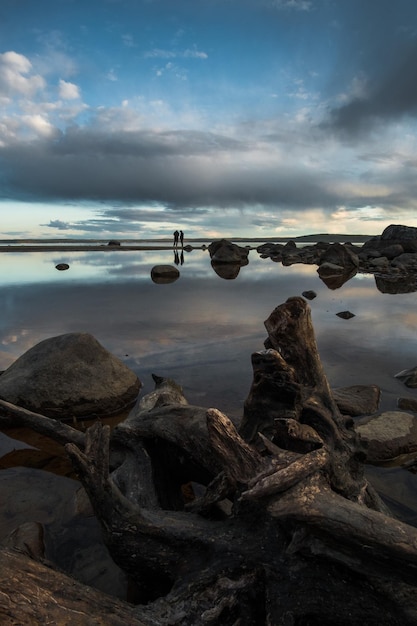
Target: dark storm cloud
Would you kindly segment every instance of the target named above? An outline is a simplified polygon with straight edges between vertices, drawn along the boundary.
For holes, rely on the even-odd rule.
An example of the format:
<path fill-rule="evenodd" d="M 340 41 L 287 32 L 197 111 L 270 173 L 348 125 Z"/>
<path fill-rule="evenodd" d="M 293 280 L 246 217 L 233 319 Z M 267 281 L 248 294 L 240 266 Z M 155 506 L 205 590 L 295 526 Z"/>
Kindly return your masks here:
<path fill-rule="evenodd" d="M 417 84 L 415 79 L 417 59 L 417 36 L 415 28 L 415 3 L 408 0 L 399 0 L 395 3 L 390 0 L 381 0 L 377 4 L 355 0 L 344 7 L 345 13 L 341 12 L 339 25 L 343 30 L 339 50 L 329 82 L 329 92 L 336 87 L 348 99 L 343 105 L 332 107 L 324 126 L 354 137 L 357 133 L 370 130 L 379 124 L 390 122 L 406 115 L 413 115 L 417 110 Z M 361 79 L 364 84 L 363 93 L 349 95 L 350 86 L 355 79 Z"/>
<path fill-rule="evenodd" d="M 159 133 L 106 133 L 78 130 L 56 141 L 38 141 L 1 148 L 0 154 L 5 170 L 4 186 L 14 195 L 45 200 L 92 200 L 146 203 L 161 203 L 170 207 L 239 206 L 256 203 L 286 207 L 303 208 L 314 206 L 333 206 L 338 199 L 336 195 L 328 190 L 324 175 L 297 164 L 277 164 L 269 156 L 268 148 L 263 147 L 260 158 L 257 146 L 209 133 L 181 132 Z"/>
<path fill-rule="evenodd" d="M 398 60 L 396 66 L 389 71 L 378 81 L 372 82 L 367 97 L 356 97 L 343 106 L 332 110 L 330 116 L 330 124 L 334 129 L 354 134 L 360 131 L 365 131 L 376 124 L 397 119 L 407 115 L 414 115 L 417 110 L 417 81 L 415 80 L 417 63 L 417 45 L 413 45 L 408 50 L 404 50 L 404 57 Z"/>

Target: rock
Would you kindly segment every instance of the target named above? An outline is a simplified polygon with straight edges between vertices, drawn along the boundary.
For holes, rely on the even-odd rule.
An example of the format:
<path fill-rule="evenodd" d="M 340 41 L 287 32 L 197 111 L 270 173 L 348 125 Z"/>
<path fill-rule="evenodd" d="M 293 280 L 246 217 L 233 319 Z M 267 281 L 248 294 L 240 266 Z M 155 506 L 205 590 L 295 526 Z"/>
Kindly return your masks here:
<path fill-rule="evenodd" d="M 402 245 L 400 244 L 393 244 L 386 247 L 381 250 L 381 255 L 385 257 L 390 260 L 391 260 L 399 256 L 404 253 L 404 249 Z"/>
<path fill-rule="evenodd" d="M 417 253 L 405 252 L 404 253 L 396 257 L 392 262 L 393 267 L 397 267 L 401 269 L 411 271 L 417 269 Z"/>
<path fill-rule="evenodd" d="M 387 257 L 385 256 L 378 256 L 380 257 L 370 259 L 369 262 L 370 266 L 375 269 L 383 269 L 387 268 L 390 264 Z"/>
<path fill-rule="evenodd" d="M 417 291 L 417 277 L 413 274 L 408 274 L 405 276 L 392 275 L 392 270 L 389 276 L 385 276 L 375 275 L 375 281 L 377 289 L 382 293 L 391 294 L 411 293 Z"/>
<path fill-rule="evenodd" d="M 38 522 L 27 522 L 22 524 L 15 529 L 2 541 L 2 545 L 28 555 L 31 558 L 38 560 L 44 559 L 45 555 L 44 530 L 42 524 Z"/>
<path fill-rule="evenodd" d="M 349 311 L 343 311 L 341 312 L 336 313 L 337 316 L 343 319 L 350 319 L 356 316 L 355 315 Z"/>
<path fill-rule="evenodd" d="M 57 270 L 62 271 L 68 270 L 70 266 L 66 263 L 60 263 L 55 266 L 55 267 Z"/>
<path fill-rule="evenodd" d="M 141 387 L 141 383 L 135 373 L 109 352 L 89 333 L 70 333 L 44 340 L 30 349 L 17 359 L 0 377 L 0 397 L 4 400 L 50 417 L 61 418 L 100 416 L 110 415 L 120 412 L 135 401 Z"/>
<path fill-rule="evenodd" d="M 379 387 L 375 385 L 356 385 L 348 387 L 338 388 L 331 391 L 338 407 L 342 414 L 356 417 L 358 416 L 369 415 L 376 412 L 379 406 L 381 391 Z"/>
<path fill-rule="evenodd" d="M 282 254 L 282 265 L 285 266 L 290 266 L 294 264 L 301 263 L 303 262 L 302 256 L 296 251 L 298 250 L 291 250 L 288 252 L 286 252 Z"/>
<path fill-rule="evenodd" d="M 317 295 L 315 291 L 312 290 L 302 291 L 302 296 L 309 300 L 312 300 L 317 297 Z"/>
<path fill-rule="evenodd" d="M 275 257 L 280 256 L 285 245 L 278 243 L 267 242 L 257 247 L 257 252 L 266 258 L 274 256 Z"/>
<path fill-rule="evenodd" d="M 208 247 L 208 249 L 212 262 L 217 263 L 237 263 L 241 264 L 247 262 L 249 251 L 248 249 L 239 246 L 225 239 L 222 239 L 211 243 Z"/>
<path fill-rule="evenodd" d="M 365 252 L 369 249 L 383 250 L 392 245 L 401 245 L 404 251 L 412 253 L 417 252 L 417 228 L 400 225 L 390 225 L 385 229 L 381 235 L 373 237 L 366 241 L 361 250 Z"/>
<path fill-rule="evenodd" d="M 359 267 L 359 259 L 357 254 L 348 246 L 338 243 L 333 243 L 322 254 L 319 262 L 320 266 L 324 263 L 330 263 L 344 268 L 344 271 Z"/>
<path fill-rule="evenodd" d="M 395 377 L 401 380 L 407 387 L 412 388 L 417 388 L 417 365 L 416 367 L 404 370 L 396 374 Z"/>
<path fill-rule="evenodd" d="M 152 268 L 151 273 L 151 278 L 154 283 L 159 284 L 166 284 L 174 282 L 179 278 L 180 274 L 179 270 L 175 267 L 170 265 L 157 265 Z"/>
<path fill-rule="evenodd" d="M 398 241 L 405 240 L 417 240 L 417 228 L 403 225 L 390 225 L 385 228 L 381 236 L 381 240 L 394 240 Z"/>
<path fill-rule="evenodd" d="M 403 398 L 398 398 L 397 405 L 401 410 L 408 411 L 412 411 L 417 413 L 417 399 L 415 398 L 405 398 L 401 397 Z"/>
<path fill-rule="evenodd" d="M 402 454 L 407 454 L 417 450 L 417 418 L 410 413 L 399 411 L 389 411 L 380 414 L 356 425 L 356 430 L 367 447 L 367 460 L 372 463 L 386 461 Z"/>
<path fill-rule="evenodd" d="M 110 240 L 107 245 L 110 246 L 119 246 L 121 245 L 119 241 L 115 240 Z"/>

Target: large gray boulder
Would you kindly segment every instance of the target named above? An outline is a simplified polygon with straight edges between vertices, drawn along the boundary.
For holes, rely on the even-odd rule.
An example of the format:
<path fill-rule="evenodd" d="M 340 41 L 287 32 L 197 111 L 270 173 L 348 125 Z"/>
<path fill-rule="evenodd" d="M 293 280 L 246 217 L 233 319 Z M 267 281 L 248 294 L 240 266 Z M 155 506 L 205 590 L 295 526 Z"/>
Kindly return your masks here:
<path fill-rule="evenodd" d="M 381 240 L 396 241 L 417 240 L 417 228 L 403 225 L 398 225 L 392 224 L 385 228 L 381 236 Z"/>
<path fill-rule="evenodd" d="M 141 384 L 135 373 L 108 351 L 89 333 L 70 333 L 44 340 L 30 349 L 15 361 L 0 377 L 0 398 L 4 400 L 50 417 L 61 418 L 101 416 L 114 414 L 133 404 L 138 396 Z"/>
<path fill-rule="evenodd" d="M 392 224 L 385 228 L 381 235 L 373 237 L 366 241 L 362 249 L 363 251 L 372 250 L 382 251 L 394 245 L 401 245 L 404 252 L 412 253 L 417 252 L 417 228 L 401 225 Z"/>

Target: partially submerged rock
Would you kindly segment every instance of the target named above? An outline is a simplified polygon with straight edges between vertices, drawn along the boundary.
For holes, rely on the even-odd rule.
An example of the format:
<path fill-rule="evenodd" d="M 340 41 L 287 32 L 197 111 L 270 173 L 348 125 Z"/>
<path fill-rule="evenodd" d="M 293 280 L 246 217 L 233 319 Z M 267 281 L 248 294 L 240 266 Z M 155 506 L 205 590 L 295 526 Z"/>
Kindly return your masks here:
<path fill-rule="evenodd" d="M 416 367 L 408 369 L 403 370 L 395 375 L 395 377 L 402 381 L 407 387 L 412 388 L 417 388 L 417 365 Z"/>
<path fill-rule="evenodd" d="M 341 271 L 345 273 L 347 269 L 359 268 L 359 259 L 357 255 L 349 246 L 338 243 L 334 243 L 327 248 L 321 255 L 319 264 L 328 263 L 341 267 Z"/>
<path fill-rule="evenodd" d="M 0 377 L 0 398 L 8 402 L 51 417 L 61 418 L 113 415 L 134 403 L 141 387 L 141 383 L 135 373 L 108 351 L 89 333 L 69 333 L 47 339 L 34 346 L 15 361 Z"/>
<path fill-rule="evenodd" d="M 375 385 L 355 385 L 347 387 L 333 389 L 332 394 L 337 405 L 342 414 L 355 417 L 374 414 L 378 409 L 380 400 L 381 392 L 380 388 Z"/>
<path fill-rule="evenodd" d="M 248 259 L 249 249 L 241 247 L 225 239 L 220 239 L 222 240 L 212 242 L 208 247 L 209 254 L 213 263 L 229 263 L 243 265 L 247 265 Z"/>
<path fill-rule="evenodd" d="M 151 273 L 151 278 L 154 283 L 159 284 L 168 284 L 174 282 L 179 278 L 180 274 L 179 270 L 175 267 L 170 265 L 157 265 L 152 268 Z"/>
<path fill-rule="evenodd" d="M 312 300 L 317 297 L 317 293 L 315 291 L 311 290 L 307 290 L 302 292 L 302 296 L 307 299 L 310 300 Z"/>
<path fill-rule="evenodd" d="M 352 318 L 355 317 L 355 314 L 347 310 L 346 311 L 342 311 L 335 314 L 342 319 L 346 319 L 347 320 Z"/>
<path fill-rule="evenodd" d="M 380 462 L 395 458 L 400 455 L 415 452 L 417 449 L 417 418 L 413 415 L 409 413 L 401 411 L 387 411 L 356 425 L 356 430 L 367 446 L 367 460 L 372 463 Z"/>

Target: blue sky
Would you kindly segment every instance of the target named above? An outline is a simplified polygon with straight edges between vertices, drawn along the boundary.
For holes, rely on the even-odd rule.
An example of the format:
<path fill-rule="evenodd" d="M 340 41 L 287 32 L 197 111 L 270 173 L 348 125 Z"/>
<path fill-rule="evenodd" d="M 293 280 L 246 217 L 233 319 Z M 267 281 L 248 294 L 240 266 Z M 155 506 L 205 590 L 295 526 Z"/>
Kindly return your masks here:
<path fill-rule="evenodd" d="M 253 236 L 268 237 L 328 232 L 377 234 L 391 222 L 417 226 L 416 123 L 417 101 L 417 2 L 409 0 L 164 0 L 2 0 L 0 7 L 0 237 L 169 237 L 175 227 L 182 227 L 188 236 Z"/>

